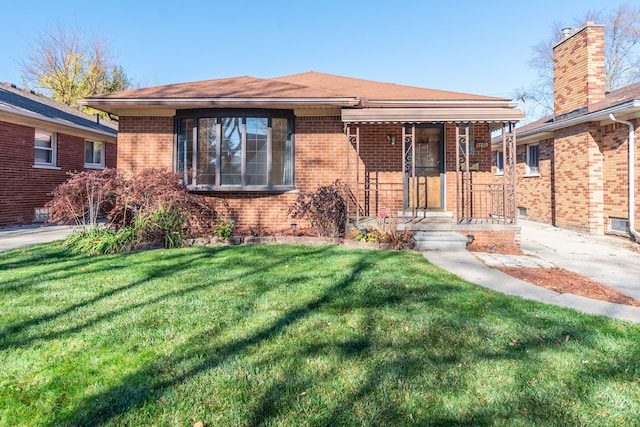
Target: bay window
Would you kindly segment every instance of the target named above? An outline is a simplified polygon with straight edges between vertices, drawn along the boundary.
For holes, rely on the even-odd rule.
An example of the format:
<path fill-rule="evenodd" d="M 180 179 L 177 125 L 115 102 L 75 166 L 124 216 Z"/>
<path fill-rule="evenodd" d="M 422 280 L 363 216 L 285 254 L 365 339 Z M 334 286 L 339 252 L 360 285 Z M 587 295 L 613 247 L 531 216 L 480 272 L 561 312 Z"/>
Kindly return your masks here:
<path fill-rule="evenodd" d="M 182 112 L 176 119 L 176 148 L 175 169 L 182 174 L 185 183 L 193 189 L 210 190 L 230 188 L 238 189 L 286 189 L 293 188 L 294 149 L 293 128 L 293 116 L 291 112 L 255 110 L 197 110 Z"/>

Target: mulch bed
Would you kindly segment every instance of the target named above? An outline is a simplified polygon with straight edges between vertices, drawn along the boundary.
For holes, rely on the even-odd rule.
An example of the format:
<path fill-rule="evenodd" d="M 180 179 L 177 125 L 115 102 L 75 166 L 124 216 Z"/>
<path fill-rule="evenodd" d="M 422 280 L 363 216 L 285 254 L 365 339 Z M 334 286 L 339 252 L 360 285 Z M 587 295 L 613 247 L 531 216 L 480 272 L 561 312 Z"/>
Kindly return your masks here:
<path fill-rule="evenodd" d="M 636 307 L 640 307 L 640 301 L 619 292 L 607 286 L 581 275 L 566 270 L 554 268 L 495 267 L 499 270 L 509 275 L 536 285 L 542 287 L 561 293 L 569 293 L 594 299 L 632 306 Z"/>

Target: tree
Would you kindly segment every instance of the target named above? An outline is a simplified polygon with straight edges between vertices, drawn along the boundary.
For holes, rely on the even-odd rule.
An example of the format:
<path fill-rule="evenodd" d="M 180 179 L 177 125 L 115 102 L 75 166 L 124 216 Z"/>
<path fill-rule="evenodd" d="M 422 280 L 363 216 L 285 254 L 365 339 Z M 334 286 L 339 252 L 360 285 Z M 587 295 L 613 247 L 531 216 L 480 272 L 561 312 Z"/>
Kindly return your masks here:
<path fill-rule="evenodd" d="M 72 31 L 59 26 L 55 31 L 44 31 L 36 39 L 27 58 L 22 64 L 23 79 L 25 86 L 30 87 L 53 99 L 71 106 L 78 108 L 77 100 L 84 97 L 99 94 L 110 93 L 130 88 L 131 83 L 122 67 L 113 63 L 112 57 L 103 40 L 97 39 L 89 44 L 83 44 L 79 31 Z"/>
<path fill-rule="evenodd" d="M 617 9 L 605 9 L 597 11 L 588 11 L 581 17 L 574 20 L 574 25 L 578 28 L 586 22 L 591 21 L 605 25 L 605 90 L 610 91 L 640 81 L 640 7 L 633 7 L 623 2 Z M 526 98 L 529 111 L 525 113 L 530 117 L 539 117 L 553 113 L 553 48 L 562 37 L 562 28 L 567 27 L 555 21 L 552 25 L 549 37 L 532 47 L 533 55 L 528 65 L 537 71 L 538 77 L 530 87 L 517 89 L 514 93 L 514 99 L 520 100 Z"/>

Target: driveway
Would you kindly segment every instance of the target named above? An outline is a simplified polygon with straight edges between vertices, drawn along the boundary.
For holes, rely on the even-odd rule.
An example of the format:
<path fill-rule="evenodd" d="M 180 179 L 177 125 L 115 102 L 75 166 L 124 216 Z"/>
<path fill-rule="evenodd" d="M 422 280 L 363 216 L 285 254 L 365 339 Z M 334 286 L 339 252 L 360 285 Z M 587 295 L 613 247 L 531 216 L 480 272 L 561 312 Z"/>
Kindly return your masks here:
<path fill-rule="evenodd" d="M 35 244 L 49 242 L 64 239 L 74 231 L 78 227 L 71 226 L 45 225 L 47 226 L 34 226 L 16 227 L 0 229 L 0 251 L 4 251 L 24 247 Z"/>
<path fill-rule="evenodd" d="M 550 225 L 523 220 L 519 222 L 521 229 L 521 247 L 525 253 L 534 255 L 560 268 L 586 276 L 596 281 L 611 287 L 626 295 L 640 300 L 640 253 L 631 249 L 640 249 L 640 245 L 632 242 L 627 238 L 608 236 L 591 236 L 587 234 L 561 229 Z"/>

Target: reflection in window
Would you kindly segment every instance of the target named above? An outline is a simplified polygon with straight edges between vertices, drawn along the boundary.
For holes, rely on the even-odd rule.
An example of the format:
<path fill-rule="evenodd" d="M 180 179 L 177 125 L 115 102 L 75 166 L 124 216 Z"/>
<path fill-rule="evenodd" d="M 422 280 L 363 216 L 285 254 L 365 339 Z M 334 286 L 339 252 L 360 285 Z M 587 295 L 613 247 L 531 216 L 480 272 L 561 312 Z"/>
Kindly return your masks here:
<path fill-rule="evenodd" d="M 526 173 L 529 175 L 539 175 L 539 147 L 536 143 L 535 145 L 526 145 Z"/>
<path fill-rule="evenodd" d="M 210 114 L 211 110 L 195 111 L 194 116 L 202 111 L 202 117 L 192 118 L 180 118 L 177 122 L 177 141 L 175 165 L 177 171 L 182 172 L 186 184 L 202 186 L 280 187 L 285 186 L 293 186 L 293 152 L 293 117 L 269 117 L 272 114 L 244 116 L 240 114 L 236 116 Z M 192 168 L 195 161 L 196 167 Z"/>
<path fill-rule="evenodd" d="M 35 135 L 35 148 L 34 163 L 38 165 L 55 166 L 55 156 L 56 148 L 55 133 L 40 130 L 36 130 Z"/>

